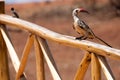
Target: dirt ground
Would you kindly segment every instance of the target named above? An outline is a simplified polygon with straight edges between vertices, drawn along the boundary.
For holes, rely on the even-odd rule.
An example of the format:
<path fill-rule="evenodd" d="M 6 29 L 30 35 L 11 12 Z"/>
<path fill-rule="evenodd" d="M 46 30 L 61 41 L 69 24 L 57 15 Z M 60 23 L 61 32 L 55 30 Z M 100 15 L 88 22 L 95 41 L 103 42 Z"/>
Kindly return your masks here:
<path fill-rule="evenodd" d="M 73 18 L 72 20 L 71 12 L 73 7 L 71 7 L 71 1 L 69 4 L 65 1 L 64 3 L 62 2 L 44 3 L 36 3 L 24 4 L 6 5 L 6 14 L 12 15 L 10 12 L 10 8 L 13 7 L 14 7 L 19 14 L 21 19 L 23 19 L 34 23 L 45 27 L 56 32 L 67 35 L 74 36 L 80 36 L 73 30 L 72 26 L 72 24 Z M 100 11 L 95 13 L 91 11 L 91 13 L 90 15 L 84 14 L 80 15 L 80 16 L 90 27 L 94 32 L 96 35 L 100 37 L 111 45 L 115 48 L 120 49 L 120 42 L 119 44 L 120 36 L 120 17 L 114 17 L 112 13 L 100 12 Z M 85 51 L 77 48 L 66 46 L 56 43 L 47 40 L 48 43 L 56 63 L 61 76 L 63 80 L 73 80 L 78 67 L 80 62 L 84 55 Z M 18 32 L 16 28 L 10 28 L 9 33 L 16 50 L 16 51 L 18 54 L 19 58 L 21 58 L 22 54 L 27 38 L 29 34 L 27 31 Z M 36 80 L 35 58 L 34 46 L 31 50 L 25 71 L 29 80 Z M 117 80 L 119 80 L 120 78 L 120 62 L 115 60 L 108 58 L 107 59 L 111 68 L 116 79 Z M 46 63 L 45 61 L 45 68 L 46 80 L 52 80 L 52 76 Z M 10 71 L 11 75 L 10 73 L 11 80 L 14 80 L 15 76 L 15 72 L 10 60 L 10 57 L 9 59 L 10 65 L 9 63 Z M 84 80 L 89 80 L 91 77 L 91 69 L 90 65 L 86 74 Z M 105 76 L 104 75 L 102 71 L 102 80 L 106 80 Z M 93 41 L 97 41 L 95 40 L 90 40 Z M 7 25 L 8 27 L 10 26 L 8 25 Z M 62 13 L 63 15 L 60 14 Z M 57 9 L 56 7 L 57 5 Z"/>

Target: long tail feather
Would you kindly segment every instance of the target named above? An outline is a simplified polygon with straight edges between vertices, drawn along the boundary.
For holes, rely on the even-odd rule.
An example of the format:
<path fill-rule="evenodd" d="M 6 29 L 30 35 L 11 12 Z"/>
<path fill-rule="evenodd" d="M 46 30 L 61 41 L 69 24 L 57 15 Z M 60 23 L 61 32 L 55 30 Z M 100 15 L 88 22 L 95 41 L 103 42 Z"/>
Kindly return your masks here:
<path fill-rule="evenodd" d="M 106 42 L 97 36 L 94 37 L 99 40 L 105 44 L 106 45 L 110 47 L 113 47 Z"/>

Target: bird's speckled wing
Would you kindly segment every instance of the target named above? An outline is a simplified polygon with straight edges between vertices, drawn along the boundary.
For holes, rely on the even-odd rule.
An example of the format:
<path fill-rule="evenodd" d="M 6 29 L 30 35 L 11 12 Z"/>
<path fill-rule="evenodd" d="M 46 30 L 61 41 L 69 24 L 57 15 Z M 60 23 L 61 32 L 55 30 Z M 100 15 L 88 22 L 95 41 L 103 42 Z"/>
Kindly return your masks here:
<path fill-rule="evenodd" d="M 83 29 L 88 32 L 89 35 L 95 36 L 95 35 L 91 29 L 89 27 L 84 21 L 78 21 L 78 23 L 79 27 Z"/>
<path fill-rule="evenodd" d="M 84 21 L 77 20 L 79 21 L 77 22 L 79 26 L 83 29 L 87 31 L 89 29 L 90 29 L 88 25 L 86 25 Z"/>

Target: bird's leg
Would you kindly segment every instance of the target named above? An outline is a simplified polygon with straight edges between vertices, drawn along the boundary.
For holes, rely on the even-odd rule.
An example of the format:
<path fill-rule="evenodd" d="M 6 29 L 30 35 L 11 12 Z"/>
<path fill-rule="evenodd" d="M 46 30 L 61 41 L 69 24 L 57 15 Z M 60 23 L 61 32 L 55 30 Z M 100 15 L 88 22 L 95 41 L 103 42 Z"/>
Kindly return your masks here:
<path fill-rule="evenodd" d="M 85 40 L 89 37 L 85 36 L 81 39 L 84 40 Z"/>
<path fill-rule="evenodd" d="M 72 26 L 75 31 L 75 28 L 73 24 Z"/>
<path fill-rule="evenodd" d="M 86 34 L 79 37 L 76 37 L 76 39 L 82 40 L 86 40 L 88 38 L 89 34 L 87 32 Z"/>

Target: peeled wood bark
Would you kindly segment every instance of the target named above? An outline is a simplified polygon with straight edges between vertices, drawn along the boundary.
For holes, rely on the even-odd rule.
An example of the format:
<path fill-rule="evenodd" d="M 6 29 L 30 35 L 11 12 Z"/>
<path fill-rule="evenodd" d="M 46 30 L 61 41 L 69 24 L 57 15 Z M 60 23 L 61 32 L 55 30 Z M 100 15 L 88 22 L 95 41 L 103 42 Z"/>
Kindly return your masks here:
<path fill-rule="evenodd" d="M 84 80 L 84 76 L 91 61 L 91 54 L 88 52 L 87 52 L 81 62 L 78 69 L 76 74 L 74 80 Z"/>
<path fill-rule="evenodd" d="M 1 14 L 0 17 L 0 23 L 12 25 L 17 27 L 21 29 L 23 29 L 36 34 L 37 35 L 38 35 L 43 38 L 47 39 L 63 44 L 76 47 L 86 50 L 90 52 L 96 53 L 97 54 L 102 55 L 106 57 L 108 57 L 114 59 L 120 60 L 120 50 L 112 48 L 102 45 L 94 43 L 89 41 L 83 40 L 79 41 L 81 40 L 75 40 L 75 37 L 73 37 L 65 35 L 60 34 L 49 30 L 41 26 L 39 26 L 35 24 L 19 19 L 15 18 L 12 17 L 7 15 Z"/>

